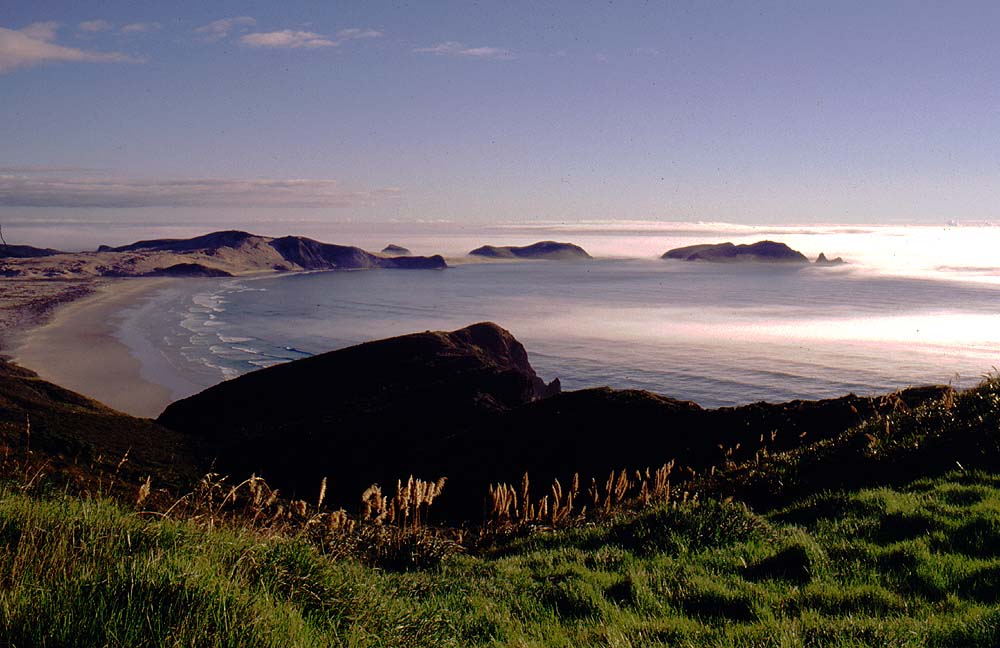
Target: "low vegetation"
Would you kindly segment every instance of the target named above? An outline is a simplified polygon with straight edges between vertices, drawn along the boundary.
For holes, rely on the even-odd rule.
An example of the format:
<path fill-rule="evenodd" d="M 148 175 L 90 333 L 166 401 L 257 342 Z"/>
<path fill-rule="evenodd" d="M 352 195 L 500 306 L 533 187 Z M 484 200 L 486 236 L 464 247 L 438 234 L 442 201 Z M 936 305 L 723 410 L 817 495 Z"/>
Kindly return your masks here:
<path fill-rule="evenodd" d="M 194 492 L 166 507 L 135 506 L 145 484 L 136 485 L 131 501 L 93 494 L 86 497 L 34 481 L 30 467 L 9 457 L 0 502 L 0 638 L 10 646 L 865 646 L 995 646 L 1000 644 L 1000 452 L 1000 383 L 990 379 L 978 388 L 914 410 L 902 408 L 828 440 L 682 478 L 678 469 L 624 474 L 630 485 L 616 501 L 619 478 L 562 485 L 530 494 L 530 484 L 498 485 L 487 496 L 487 522 L 463 528 L 433 527 L 433 500 L 447 496 L 447 484 L 414 479 L 398 483 L 393 494 L 369 490 L 360 516 L 323 508 L 323 493 L 316 502 L 285 502 L 256 477 L 236 485 L 211 475 Z"/>

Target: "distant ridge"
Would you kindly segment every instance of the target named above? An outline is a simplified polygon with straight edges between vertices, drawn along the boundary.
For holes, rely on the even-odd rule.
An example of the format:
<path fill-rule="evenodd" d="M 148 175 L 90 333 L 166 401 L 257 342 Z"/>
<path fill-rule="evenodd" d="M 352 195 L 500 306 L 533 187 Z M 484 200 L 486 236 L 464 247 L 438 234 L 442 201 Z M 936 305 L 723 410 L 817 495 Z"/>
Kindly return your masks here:
<path fill-rule="evenodd" d="M 176 277 L 211 277 L 236 276 L 256 273 L 325 270 L 410 269 L 443 269 L 449 267 L 442 256 L 379 256 L 357 247 L 331 244 L 299 236 L 273 238 L 236 230 L 228 230 L 209 233 L 187 239 L 151 239 L 115 247 L 101 245 L 96 252 L 70 253 L 17 246 L 7 246 L 11 258 L 16 253 L 21 255 L 2 268 L 4 276 L 60 278 L 171 276 Z M 1 246 L 0 257 L 4 256 Z"/>
<path fill-rule="evenodd" d="M 216 249 L 224 247 L 237 248 L 248 240 L 256 238 L 264 238 L 247 232 L 235 230 L 214 232 L 187 239 L 159 239 L 139 241 L 125 246 L 113 247 L 103 245 L 98 248 L 98 252 L 128 252 L 146 250 L 154 251 L 188 252 L 197 250 Z"/>

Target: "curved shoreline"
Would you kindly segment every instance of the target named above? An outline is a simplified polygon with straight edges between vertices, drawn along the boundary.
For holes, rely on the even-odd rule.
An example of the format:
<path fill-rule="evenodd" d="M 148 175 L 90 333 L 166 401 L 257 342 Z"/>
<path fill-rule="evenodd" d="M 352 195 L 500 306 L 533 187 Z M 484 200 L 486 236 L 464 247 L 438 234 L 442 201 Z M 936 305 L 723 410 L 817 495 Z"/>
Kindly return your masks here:
<path fill-rule="evenodd" d="M 171 400 L 171 392 L 163 386 L 149 381 L 141 375 L 142 364 L 116 335 L 123 311 L 154 291 L 177 280 L 160 278 L 118 280 L 98 285 L 94 293 L 58 307 L 48 322 L 20 333 L 11 341 L 9 352 L 14 362 L 37 373 L 43 379 L 95 399 L 113 408 L 135 416 L 156 417 Z"/>

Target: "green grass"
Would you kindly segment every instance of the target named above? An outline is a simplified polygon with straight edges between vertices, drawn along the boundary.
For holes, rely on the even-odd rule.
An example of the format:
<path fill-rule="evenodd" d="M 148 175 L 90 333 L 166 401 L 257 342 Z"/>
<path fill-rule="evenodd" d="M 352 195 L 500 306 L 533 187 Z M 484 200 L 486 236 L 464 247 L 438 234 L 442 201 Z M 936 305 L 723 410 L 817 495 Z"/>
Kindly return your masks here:
<path fill-rule="evenodd" d="M 873 420 L 840 436 L 721 474 L 719 494 L 748 495 L 758 513 L 741 503 L 710 500 L 651 509 L 572 528 L 518 532 L 480 545 L 474 554 L 434 553 L 433 560 L 408 560 L 406 543 L 380 559 L 381 568 L 324 554 L 308 535 L 280 534 L 138 514 L 107 499 L 82 499 L 56 493 L 29 495 L 13 486 L 0 487 L 0 645 L 13 647 L 168 646 L 617 646 L 838 646 L 994 647 L 1000 643 L 1000 380 L 992 379 L 952 401 Z"/>
<path fill-rule="evenodd" d="M 138 516 L 112 503 L 59 496 L 33 497 L 8 491 L 0 500 L 0 644 L 15 646 L 611 646 L 994 646 L 1000 644 L 1000 475 L 956 472 L 899 487 L 821 494 L 761 517 L 740 504 L 710 502 L 647 511 L 639 516 L 598 526 L 536 533 L 510 539 L 483 554 L 454 556 L 433 569 L 389 573 L 348 560 L 330 560 L 302 539 L 231 529 L 208 530 L 192 523 Z"/>

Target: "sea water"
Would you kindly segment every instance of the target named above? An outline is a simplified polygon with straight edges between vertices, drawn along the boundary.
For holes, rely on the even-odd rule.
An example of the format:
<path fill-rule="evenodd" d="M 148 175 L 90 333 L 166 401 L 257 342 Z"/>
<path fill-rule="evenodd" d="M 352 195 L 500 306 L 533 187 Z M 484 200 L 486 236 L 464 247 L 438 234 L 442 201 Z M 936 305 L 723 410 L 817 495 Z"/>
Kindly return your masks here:
<path fill-rule="evenodd" d="M 446 270 L 388 270 L 314 273 L 177 282 L 130 309 L 118 335 L 141 361 L 145 377 L 168 387 L 177 399 L 243 373 L 370 340 L 425 330 L 452 330 L 478 321 L 493 321 L 509 330 L 526 346 L 533 367 L 546 381 L 559 377 L 565 390 L 600 386 L 645 389 L 710 406 L 837 396 L 850 392 L 868 395 L 913 385 L 939 383 L 972 386 L 1000 363 L 1000 273 L 991 264 L 1000 244 L 1000 228 L 811 227 L 720 230 L 719 226 L 595 227 L 573 225 L 451 234 L 413 230 L 402 243 L 423 254 L 438 250 L 453 254 L 482 243 L 519 244 L 547 238 L 576 241 L 597 257 L 592 261 L 460 263 Z M 851 263 L 841 266 L 700 263 L 658 259 L 656 255 L 672 246 L 726 240 L 746 242 L 775 237 L 811 254 L 844 255 Z"/>

